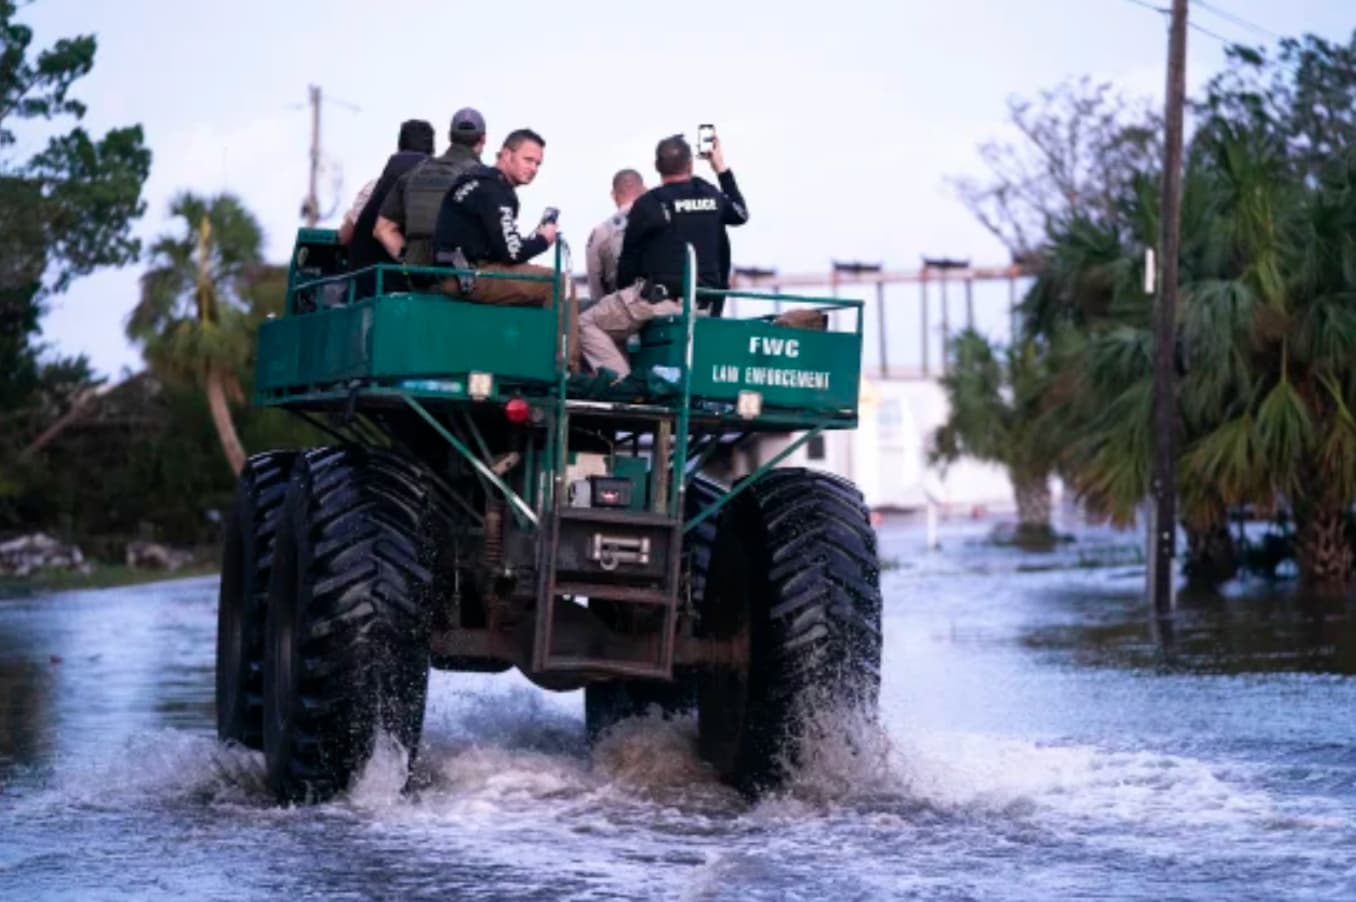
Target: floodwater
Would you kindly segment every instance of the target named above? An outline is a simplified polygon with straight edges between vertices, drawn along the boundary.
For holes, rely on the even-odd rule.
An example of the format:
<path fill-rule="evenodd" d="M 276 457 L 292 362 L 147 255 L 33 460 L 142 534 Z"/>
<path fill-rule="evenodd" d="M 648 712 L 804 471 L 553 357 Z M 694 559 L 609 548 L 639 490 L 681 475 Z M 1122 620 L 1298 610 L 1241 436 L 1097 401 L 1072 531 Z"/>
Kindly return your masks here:
<path fill-rule="evenodd" d="M 980 523 L 945 527 L 941 551 L 926 552 L 920 529 L 884 526 L 886 621 L 882 732 L 820 749 L 786 793 L 751 805 L 713 781 L 695 755 L 693 722 L 632 721 L 590 751 L 583 741 L 581 693 L 546 694 L 517 677 L 435 673 L 414 791 L 401 795 L 402 757 L 380 754 L 346 798 L 316 808 L 279 809 L 263 789 L 262 756 L 216 743 L 212 716 L 215 580 L 0 600 L 0 898 L 11 899 L 734 899 L 1353 899 L 1356 887 L 1356 611 L 1346 605 L 1311 607 L 1248 586 L 1224 598 L 1184 599 L 1170 636 L 1151 628 L 1139 597 L 1144 568 L 1133 561 L 1134 535 L 1092 532 L 1049 556 L 982 546 Z"/>

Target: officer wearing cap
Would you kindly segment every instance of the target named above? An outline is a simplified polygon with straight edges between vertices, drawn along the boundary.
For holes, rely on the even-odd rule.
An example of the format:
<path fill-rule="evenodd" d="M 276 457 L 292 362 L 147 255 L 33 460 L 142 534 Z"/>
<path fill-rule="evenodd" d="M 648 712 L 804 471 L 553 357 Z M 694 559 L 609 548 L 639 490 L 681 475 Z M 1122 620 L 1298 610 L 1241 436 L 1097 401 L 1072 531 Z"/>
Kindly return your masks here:
<path fill-rule="evenodd" d="M 486 125 L 482 115 L 470 107 L 458 110 L 451 119 L 450 144 L 446 152 L 423 162 L 402 176 L 384 200 L 373 234 L 393 257 L 411 265 L 430 266 L 434 263 L 433 240 L 439 209 L 448 190 L 462 175 L 481 165 L 481 155 L 485 146 Z"/>
<path fill-rule="evenodd" d="M 595 301 L 617 290 L 617 270 L 628 214 L 635 200 L 646 191 L 642 176 L 634 169 L 624 169 L 613 175 L 611 195 L 617 211 L 593 229 L 588 238 L 586 249 L 586 263 L 590 297 Z"/>

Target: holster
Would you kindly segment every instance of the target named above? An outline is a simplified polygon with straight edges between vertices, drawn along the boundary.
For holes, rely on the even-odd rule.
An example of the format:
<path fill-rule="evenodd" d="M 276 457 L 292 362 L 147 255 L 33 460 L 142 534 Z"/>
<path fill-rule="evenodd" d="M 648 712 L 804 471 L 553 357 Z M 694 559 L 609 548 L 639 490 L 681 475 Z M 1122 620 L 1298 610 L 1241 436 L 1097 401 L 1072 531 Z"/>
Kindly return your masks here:
<path fill-rule="evenodd" d="M 456 274 L 459 290 L 462 295 L 469 295 L 475 286 L 475 277 L 469 271 L 471 267 L 462 249 L 459 247 L 449 251 L 439 251 L 436 256 L 437 262 L 441 265 L 449 266 L 462 271 Z"/>

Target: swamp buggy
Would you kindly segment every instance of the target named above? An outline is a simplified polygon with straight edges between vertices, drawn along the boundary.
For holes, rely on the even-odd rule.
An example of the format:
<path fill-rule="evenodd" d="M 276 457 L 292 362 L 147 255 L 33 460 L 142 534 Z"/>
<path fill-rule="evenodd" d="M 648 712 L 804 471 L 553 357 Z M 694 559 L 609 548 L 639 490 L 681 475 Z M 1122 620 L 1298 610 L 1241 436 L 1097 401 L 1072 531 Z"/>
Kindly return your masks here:
<path fill-rule="evenodd" d="M 557 692 L 583 688 L 589 737 L 636 713 L 696 710 L 701 754 L 724 780 L 750 794 L 778 786 L 798 760 L 807 715 L 832 705 L 873 714 L 879 693 L 881 602 L 876 541 L 860 492 L 837 475 L 778 465 L 814 435 L 856 426 L 862 329 L 860 301 L 694 289 L 689 247 L 682 314 L 651 321 L 632 343 L 633 383 L 624 391 L 568 372 L 565 286 L 570 278 L 556 250 L 551 307 L 480 306 L 416 286 L 454 275 L 503 279 L 499 273 L 374 266 L 375 295 L 359 299 L 334 231 L 302 229 L 292 256 L 285 313 L 259 327 L 254 402 L 295 412 L 334 440 L 317 448 L 256 453 L 242 470 L 226 530 L 219 604 L 216 698 L 218 735 L 265 753 L 269 786 L 280 802 L 319 801 L 344 790 L 385 732 L 413 756 L 419 745 L 430 668 L 494 673 L 516 667 L 535 684 Z M 743 318 L 696 316 L 699 298 L 754 298 L 856 319 L 854 330 L 790 328 L 769 315 Z M 785 446 L 760 465 L 738 465 L 769 435 Z"/>

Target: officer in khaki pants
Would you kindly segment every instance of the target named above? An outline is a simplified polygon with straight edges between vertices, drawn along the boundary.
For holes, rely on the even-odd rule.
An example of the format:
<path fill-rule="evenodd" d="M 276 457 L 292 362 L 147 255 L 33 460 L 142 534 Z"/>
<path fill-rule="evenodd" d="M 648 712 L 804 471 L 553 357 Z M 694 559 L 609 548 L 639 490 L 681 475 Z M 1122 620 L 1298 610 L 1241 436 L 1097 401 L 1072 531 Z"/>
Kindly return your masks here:
<path fill-rule="evenodd" d="M 625 341 L 653 317 L 679 314 L 686 246 L 691 243 L 697 255 L 696 286 L 703 288 L 725 288 L 725 277 L 721 270 L 721 246 L 726 237 L 726 227 L 746 223 L 749 214 L 731 171 L 726 165 L 718 137 L 714 141 L 708 159 L 717 176 L 719 187 L 694 176 L 692 148 L 680 134 L 661 140 L 656 147 L 656 165 L 662 184 L 637 198 L 629 211 L 617 271 L 618 290 L 606 296 L 580 315 L 579 332 L 583 357 L 595 371 L 607 369 L 624 378 L 631 373 L 623 348 Z"/>
<path fill-rule="evenodd" d="M 683 310 L 680 302 L 667 297 L 666 288 L 661 284 L 649 285 L 642 280 L 604 298 L 579 315 L 579 341 L 584 358 L 595 371 L 610 370 L 623 378 L 629 375 L 631 370 L 626 354 L 622 349 L 629 336 L 638 333 L 646 322 L 656 317 L 680 314 Z"/>

